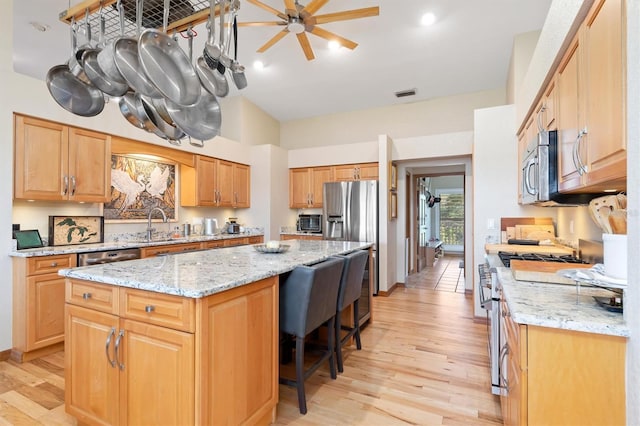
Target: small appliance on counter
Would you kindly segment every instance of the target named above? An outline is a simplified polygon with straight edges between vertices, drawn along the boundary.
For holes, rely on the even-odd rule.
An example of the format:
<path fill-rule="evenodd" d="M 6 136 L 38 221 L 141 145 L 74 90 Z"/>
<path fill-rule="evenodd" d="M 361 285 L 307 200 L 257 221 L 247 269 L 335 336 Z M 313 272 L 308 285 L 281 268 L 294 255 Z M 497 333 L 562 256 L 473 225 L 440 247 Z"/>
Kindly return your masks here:
<path fill-rule="evenodd" d="M 297 227 L 297 231 L 299 232 L 322 233 L 322 214 L 301 214 L 298 216 Z"/>
<path fill-rule="evenodd" d="M 230 217 L 228 222 L 226 223 L 227 227 L 227 233 L 230 234 L 239 234 L 240 232 L 240 224 L 237 223 L 237 218 L 233 217 Z"/>
<path fill-rule="evenodd" d="M 217 219 L 213 218 L 205 218 L 204 221 L 204 232 L 203 230 L 204 235 L 210 236 L 211 235 L 215 235 L 216 232 L 218 228 L 218 224 Z"/>

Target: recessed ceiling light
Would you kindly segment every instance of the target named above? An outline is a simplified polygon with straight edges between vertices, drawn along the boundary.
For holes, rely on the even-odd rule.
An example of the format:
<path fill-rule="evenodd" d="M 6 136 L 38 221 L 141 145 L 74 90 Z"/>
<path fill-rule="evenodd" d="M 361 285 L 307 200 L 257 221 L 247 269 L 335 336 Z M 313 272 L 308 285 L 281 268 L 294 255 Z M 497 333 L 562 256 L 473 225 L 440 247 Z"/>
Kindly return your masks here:
<path fill-rule="evenodd" d="M 423 15 L 421 19 L 421 25 L 425 26 L 429 26 L 435 23 L 436 19 L 435 15 L 432 13 L 427 13 Z"/>
<path fill-rule="evenodd" d="M 263 70 L 265 66 L 263 62 L 262 61 L 256 60 L 253 64 L 254 69 L 259 70 Z"/>
<path fill-rule="evenodd" d="M 341 46 L 341 44 L 339 42 L 335 40 L 332 40 L 328 42 L 328 48 L 331 50 L 338 50 Z"/>
<path fill-rule="evenodd" d="M 49 25 L 34 21 L 29 22 L 29 24 L 35 29 L 40 32 L 45 32 L 49 30 L 50 28 L 50 26 Z"/>

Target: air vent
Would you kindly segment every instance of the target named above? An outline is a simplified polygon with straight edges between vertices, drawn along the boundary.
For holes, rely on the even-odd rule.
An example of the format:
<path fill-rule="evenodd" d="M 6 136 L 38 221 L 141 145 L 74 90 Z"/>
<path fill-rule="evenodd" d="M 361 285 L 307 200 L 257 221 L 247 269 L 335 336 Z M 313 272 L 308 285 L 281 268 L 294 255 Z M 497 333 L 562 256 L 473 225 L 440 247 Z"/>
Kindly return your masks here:
<path fill-rule="evenodd" d="M 416 89 L 410 89 L 406 90 L 395 92 L 395 95 L 397 98 L 401 98 L 410 96 L 414 96 L 416 93 Z"/>

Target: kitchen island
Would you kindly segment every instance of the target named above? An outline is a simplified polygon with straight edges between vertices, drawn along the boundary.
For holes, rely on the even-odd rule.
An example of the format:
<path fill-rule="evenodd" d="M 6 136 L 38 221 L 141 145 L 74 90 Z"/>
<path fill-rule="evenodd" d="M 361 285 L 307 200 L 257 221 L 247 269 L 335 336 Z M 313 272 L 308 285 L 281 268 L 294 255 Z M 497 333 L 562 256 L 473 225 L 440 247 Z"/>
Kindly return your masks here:
<path fill-rule="evenodd" d="M 287 252 L 276 254 L 260 253 L 250 246 L 194 252 L 94 266 L 60 270 L 60 275 L 66 276 L 65 353 L 65 409 L 82 423 L 94 424 L 267 424 L 275 420 L 278 397 L 278 278 L 300 265 L 317 263 L 333 255 L 371 247 L 371 243 L 295 240 L 286 242 L 291 247 Z"/>

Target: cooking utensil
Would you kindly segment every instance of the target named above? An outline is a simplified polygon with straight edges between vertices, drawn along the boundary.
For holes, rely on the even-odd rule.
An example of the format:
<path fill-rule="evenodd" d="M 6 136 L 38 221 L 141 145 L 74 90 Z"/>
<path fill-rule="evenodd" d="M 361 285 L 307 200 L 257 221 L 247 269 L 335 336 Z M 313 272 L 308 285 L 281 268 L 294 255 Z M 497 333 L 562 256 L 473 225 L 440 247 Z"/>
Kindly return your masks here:
<path fill-rule="evenodd" d="M 206 53 L 211 46 L 215 44 L 215 5 L 214 0 L 210 0 L 210 10 L 209 19 L 207 23 L 208 35 L 208 40 L 202 55 L 196 60 L 196 71 L 200 79 L 202 85 L 208 92 L 217 96 L 225 96 L 228 92 L 228 83 L 225 77 L 217 69 L 217 61 L 214 68 L 210 67 L 205 58 L 206 54 L 210 56 L 213 53 Z M 220 4 L 220 14 L 224 13 L 224 6 L 222 2 Z"/>
<path fill-rule="evenodd" d="M 152 132 L 176 145 L 180 144 L 179 140 L 185 137 L 185 133 L 182 129 L 178 128 L 165 107 L 163 99 L 156 99 L 143 96 L 138 96 L 140 102 L 146 116 L 157 130 L 152 130 Z"/>
<path fill-rule="evenodd" d="M 237 9 L 234 9 L 233 26 L 234 53 L 234 58 L 231 64 L 230 68 L 233 80 L 237 88 L 241 90 L 247 87 L 247 81 L 246 76 L 244 72 L 245 70 L 244 66 L 237 61 L 238 51 L 237 44 L 238 46 L 237 29 Z"/>
<path fill-rule="evenodd" d="M 145 73 L 153 84 L 165 97 L 173 102 L 183 106 L 192 106 L 198 101 L 201 91 L 201 84 L 189 58 L 177 42 L 166 34 L 170 0 L 164 0 L 163 32 L 153 29 L 145 30 L 140 36 L 138 47 L 138 55 L 139 61 Z"/>
<path fill-rule="evenodd" d="M 610 213 L 608 218 L 611 230 L 613 234 L 627 234 L 627 213 L 626 209 L 620 209 L 618 210 L 612 210 Z"/>
<path fill-rule="evenodd" d="M 135 92 L 129 91 L 120 98 L 119 103 L 119 107 L 121 112 L 127 121 L 129 121 L 131 124 L 140 129 L 147 130 L 145 126 L 143 118 L 141 114 L 138 110 L 138 106 Z"/>
<path fill-rule="evenodd" d="M 127 82 L 119 71 L 115 63 L 115 43 L 121 38 L 125 38 L 124 8 L 120 0 L 117 0 L 116 7 L 118 13 L 120 29 L 120 36 L 115 38 L 105 45 L 104 47 L 97 56 L 98 64 L 100 68 L 112 82 L 122 84 L 127 84 Z"/>
<path fill-rule="evenodd" d="M 139 93 L 150 97 L 161 98 L 163 95 L 155 86 L 145 73 L 140 64 L 138 53 L 138 39 L 130 37 L 122 37 L 117 40 L 114 45 L 114 60 L 116 67 L 130 87 Z M 143 0 L 137 0 L 136 17 L 137 34 L 140 35 L 143 5 Z"/>
<path fill-rule="evenodd" d="M 169 115 L 179 128 L 191 137 L 202 141 L 210 139 L 218 135 L 220 131 L 221 121 L 221 111 L 216 97 L 212 94 L 204 90 L 200 89 L 202 93 L 197 103 L 191 106 L 182 106 L 169 99 L 163 100 Z M 188 37 L 189 55 L 191 59 L 193 50 L 193 32 L 190 28 L 187 33 Z M 195 146 L 201 147 L 204 145 L 195 144 Z"/>
<path fill-rule="evenodd" d="M 89 13 L 87 8 L 85 15 L 85 31 L 87 35 L 87 42 L 80 47 L 77 46 L 77 29 L 72 20 L 72 55 L 69 60 L 68 65 L 72 74 L 82 81 L 90 85 L 93 85 L 85 72 L 82 65 L 82 55 L 87 51 L 93 49 L 91 42 L 91 28 L 89 22 Z"/>
<path fill-rule="evenodd" d="M 107 94 L 113 96 L 121 96 L 125 94 L 129 88 L 126 83 L 114 80 L 101 69 L 98 59 L 98 57 L 105 47 L 105 41 L 104 37 L 105 31 L 105 19 L 102 13 L 102 5 L 99 12 L 100 26 L 100 31 L 99 48 L 86 50 L 82 56 L 82 65 L 85 73 L 92 84 Z"/>

